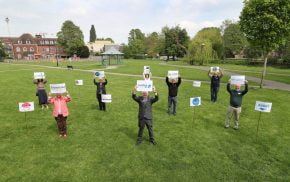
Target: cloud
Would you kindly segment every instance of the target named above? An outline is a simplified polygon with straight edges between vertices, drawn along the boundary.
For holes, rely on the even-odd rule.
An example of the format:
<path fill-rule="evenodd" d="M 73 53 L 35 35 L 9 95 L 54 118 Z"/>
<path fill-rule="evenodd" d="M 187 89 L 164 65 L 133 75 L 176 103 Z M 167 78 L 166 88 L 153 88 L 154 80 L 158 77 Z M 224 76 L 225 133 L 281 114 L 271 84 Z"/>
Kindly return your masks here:
<path fill-rule="evenodd" d="M 192 37 L 197 31 L 206 26 L 219 26 L 224 19 L 237 19 L 242 7 L 242 2 L 229 0 L 137 0 L 47 0 L 25 0 L 25 9 L 22 0 L 16 0 L 10 1 L 4 0 L 0 0 L 0 19 L 4 19 L 0 23 L 0 36 L 7 35 L 6 26 L 4 20 L 5 16 L 11 18 L 11 31 L 13 35 L 20 35 L 26 32 L 34 34 L 38 32 L 43 32 L 56 34 L 60 30 L 62 23 L 66 20 L 71 20 L 83 30 L 85 36 L 85 40 L 89 40 L 89 31 L 91 24 L 95 25 L 98 37 L 112 37 L 117 43 L 127 42 L 128 32 L 133 28 L 140 28 L 143 32 L 148 33 L 155 31 L 160 32 L 162 27 L 167 25 L 172 26 L 179 25 L 186 29 Z"/>

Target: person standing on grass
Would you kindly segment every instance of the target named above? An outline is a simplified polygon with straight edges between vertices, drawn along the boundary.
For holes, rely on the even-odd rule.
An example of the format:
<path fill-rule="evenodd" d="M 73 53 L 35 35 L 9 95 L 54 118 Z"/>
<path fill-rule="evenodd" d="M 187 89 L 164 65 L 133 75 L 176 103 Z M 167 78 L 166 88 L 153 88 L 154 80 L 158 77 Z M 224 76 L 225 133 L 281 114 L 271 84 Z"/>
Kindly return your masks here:
<path fill-rule="evenodd" d="M 208 75 L 211 80 L 210 90 L 211 92 L 211 102 L 215 103 L 217 100 L 220 84 L 220 81 L 224 74 L 222 70 L 220 68 L 219 70 L 221 71 L 217 72 L 213 72 L 212 74 L 211 70 L 209 70 Z"/>
<path fill-rule="evenodd" d="M 230 124 L 230 120 L 233 114 L 234 114 L 234 126 L 233 128 L 237 130 L 239 127 L 239 118 L 242 108 L 241 109 L 242 104 L 242 100 L 244 95 L 248 92 L 248 81 L 245 81 L 245 90 L 241 91 L 241 85 L 237 84 L 235 85 L 235 89 L 233 90 L 231 90 L 230 85 L 230 80 L 229 83 L 227 85 L 227 91 L 229 92 L 230 96 L 230 104 L 226 118 L 225 126 L 223 127 L 228 128 L 229 128 Z"/>
<path fill-rule="evenodd" d="M 167 112 L 170 116 L 171 113 L 174 115 L 176 115 L 177 100 L 178 90 L 179 85 L 180 87 L 181 82 L 181 78 L 179 75 L 178 80 L 178 81 L 175 79 L 171 79 L 170 81 L 168 77 L 166 77 L 166 81 L 168 88 L 168 108 Z M 173 105 L 173 112 L 170 111 L 172 111 L 172 103 Z"/>
<path fill-rule="evenodd" d="M 98 83 L 95 78 L 94 80 L 94 84 L 97 86 L 96 97 L 98 99 L 99 105 L 99 110 L 104 111 L 106 111 L 106 106 L 104 102 L 102 102 L 102 94 L 106 94 L 106 87 L 107 83 L 108 83 L 106 78 L 102 78 L 104 79 L 99 79 Z"/>
<path fill-rule="evenodd" d="M 136 145 L 138 145 L 142 143 L 142 139 L 143 133 L 145 126 L 145 124 L 147 128 L 149 133 L 149 142 L 154 145 L 156 145 L 157 144 L 154 138 L 153 128 L 153 124 L 152 119 L 153 121 L 152 112 L 152 104 L 158 101 L 158 94 L 154 87 L 153 89 L 155 96 L 156 97 L 150 97 L 148 92 L 142 92 L 142 96 L 136 96 L 136 87 L 135 87 L 132 93 L 132 97 L 139 105 L 138 123 L 139 129 Z"/>
<path fill-rule="evenodd" d="M 47 80 L 45 79 L 35 79 L 34 78 L 33 83 L 37 85 L 37 89 L 36 96 L 38 96 L 39 104 L 40 105 L 43 110 L 45 106 L 48 110 L 48 99 L 47 94 L 45 89 L 45 85 L 47 82 Z"/>
<path fill-rule="evenodd" d="M 69 114 L 68 108 L 66 103 L 71 101 L 71 98 L 68 92 L 66 92 L 66 96 L 62 96 L 62 94 L 56 94 L 56 96 L 55 97 L 51 97 L 51 93 L 49 93 L 49 97 L 48 101 L 49 103 L 54 105 L 53 115 L 57 123 L 58 128 L 60 137 L 67 137 L 67 130 L 66 121 Z"/>

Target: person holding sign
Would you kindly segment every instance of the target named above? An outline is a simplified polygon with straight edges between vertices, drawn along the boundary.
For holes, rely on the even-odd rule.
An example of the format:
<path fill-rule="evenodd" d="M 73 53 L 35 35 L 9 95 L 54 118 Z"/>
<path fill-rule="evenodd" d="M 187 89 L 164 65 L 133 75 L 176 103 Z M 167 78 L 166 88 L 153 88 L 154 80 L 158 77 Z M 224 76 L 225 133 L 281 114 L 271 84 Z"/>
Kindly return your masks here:
<path fill-rule="evenodd" d="M 48 99 L 47 94 L 45 89 L 45 85 L 47 82 L 47 80 L 42 78 L 43 79 L 35 79 L 34 78 L 33 83 L 37 85 L 37 89 L 36 96 L 38 96 L 39 104 L 40 105 L 43 110 L 45 106 L 48 110 Z"/>
<path fill-rule="evenodd" d="M 106 78 L 104 76 L 103 78 L 99 78 L 99 79 L 98 83 L 95 78 L 94 80 L 94 84 L 97 86 L 96 97 L 98 99 L 99 105 L 99 110 L 104 111 L 106 111 L 106 105 L 103 101 L 102 103 L 102 94 L 106 94 L 106 87 L 107 83 L 108 83 Z"/>
<path fill-rule="evenodd" d="M 208 73 L 208 75 L 211 80 L 210 90 L 211 92 L 211 100 L 212 102 L 216 102 L 217 100 L 218 93 L 219 91 L 220 81 L 223 76 L 224 75 L 222 70 L 220 68 L 218 69 L 213 69 L 211 68 Z M 212 72 L 212 70 L 215 70 L 215 72 Z M 218 72 L 216 71 L 219 70 Z"/>
<path fill-rule="evenodd" d="M 182 77 L 178 76 L 178 81 L 175 79 L 169 79 L 167 75 L 166 80 L 166 81 L 168 88 L 168 108 L 167 112 L 170 116 L 171 113 L 174 115 L 176 115 L 177 100 L 178 90 L 179 85 L 180 87 L 181 82 L 181 78 Z M 171 112 L 172 109 L 172 103 L 173 105 L 173 112 Z"/>
<path fill-rule="evenodd" d="M 237 130 L 239 126 L 239 118 L 241 111 L 242 101 L 243 97 L 248 91 L 248 82 L 249 81 L 245 80 L 245 90 L 241 91 L 241 86 L 240 84 L 236 84 L 234 90 L 231 90 L 230 85 L 231 85 L 229 80 L 229 82 L 227 85 L 227 91 L 229 92 L 230 96 L 230 104 L 227 115 L 225 125 L 224 127 L 227 128 L 230 126 L 230 120 L 233 114 L 234 114 L 234 126 L 233 128 Z"/>
<path fill-rule="evenodd" d="M 150 97 L 148 92 L 142 92 L 142 96 L 136 96 L 137 87 L 136 85 L 132 93 L 132 97 L 139 105 L 139 112 L 138 117 L 139 121 L 138 123 L 139 129 L 136 145 L 138 145 L 142 143 L 142 138 L 145 125 L 146 125 L 147 128 L 149 133 L 149 140 L 151 144 L 155 145 L 157 144 L 154 138 L 152 116 L 152 104 L 158 101 L 158 94 L 154 87 L 153 90 L 154 94 L 155 92 L 155 97 Z"/>
<path fill-rule="evenodd" d="M 69 114 L 68 108 L 66 103 L 71 101 L 71 98 L 68 92 L 66 92 L 66 96 L 62 96 L 62 94 L 61 93 L 57 93 L 55 97 L 51 97 L 51 93 L 49 93 L 49 97 L 48 101 L 49 103 L 54 105 L 53 115 L 57 123 L 58 128 L 60 137 L 67 137 L 67 130 L 66 121 Z"/>

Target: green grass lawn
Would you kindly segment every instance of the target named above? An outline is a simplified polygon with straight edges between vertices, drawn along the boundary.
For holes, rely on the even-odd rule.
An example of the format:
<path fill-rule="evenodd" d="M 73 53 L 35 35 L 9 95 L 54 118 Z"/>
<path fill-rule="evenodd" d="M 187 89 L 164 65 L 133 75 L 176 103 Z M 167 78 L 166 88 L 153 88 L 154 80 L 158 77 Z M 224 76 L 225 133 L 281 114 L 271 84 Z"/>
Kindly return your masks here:
<path fill-rule="evenodd" d="M 141 146 L 136 147 L 135 142 L 138 129 L 137 124 L 137 104 L 131 99 L 131 90 L 135 84 L 137 78 L 131 77 L 107 75 L 108 82 L 107 90 L 113 97 L 113 103 L 107 105 L 107 113 L 99 112 L 95 94 L 95 87 L 92 82 L 92 74 L 86 72 L 50 69 L 39 67 L 0 64 L 0 90 L 1 94 L 0 117 L 0 181 L 127 181 L 253 181 L 290 181 L 290 155 L 289 92 L 283 91 L 263 89 L 250 89 L 243 102 L 243 109 L 240 120 L 240 130 L 224 129 L 223 126 L 229 102 L 229 96 L 224 85 L 220 88 L 219 101 L 215 104 L 210 103 L 208 84 L 203 84 L 201 88 L 193 88 L 191 82 L 183 82 L 179 90 L 179 97 L 178 112 L 176 117 L 166 115 L 167 95 L 167 87 L 164 80 L 154 79 L 154 83 L 160 95 L 160 99 L 153 107 L 155 138 L 159 145 L 155 146 L 149 145 L 147 131 L 144 132 L 144 139 Z M 69 104 L 70 115 L 68 119 L 68 139 L 58 139 L 56 123 L 52 116 L 52 107 L 48 110 L 42 110 L 37 107 L 35 111 L 27 114 L 27 122 L 24 121 L 24 113 L 18 112 L 18 102 L 27 101 L 37 102 L 35 95 L 36 87 L 32 83 L 33 71 L 45 71 L 49 83 L 56 83 L 65 82 L 73 100 Z M 273 109 L 271 113 L 263 113 L 260 128 L 258 141 L 256 141 L 256 130 L 259 113 L 253 110 L 256 100 L 273 102 Z M 125 73 L 139 74 L 143 72 L 144 61 L 133 63 L 126 63 L 118 69 L 109 71 Z M 207 79 L 206 74 L 197 72 L 191 73 L 178 68 L 184 77 L 189 78 Z M 154 76 L 165 76 L 167 67 L 159 68 L 155 62 L 150 63 Z M 189 97 L 202 96 L 202 106 L 192 109 L 189 105 Z M 75 79 L 83 79 L 85 85 L 80 87 L 74 85 Z M 92 69 L 87 63 L 83 63 L 84 69 L 88 66 Z"/>

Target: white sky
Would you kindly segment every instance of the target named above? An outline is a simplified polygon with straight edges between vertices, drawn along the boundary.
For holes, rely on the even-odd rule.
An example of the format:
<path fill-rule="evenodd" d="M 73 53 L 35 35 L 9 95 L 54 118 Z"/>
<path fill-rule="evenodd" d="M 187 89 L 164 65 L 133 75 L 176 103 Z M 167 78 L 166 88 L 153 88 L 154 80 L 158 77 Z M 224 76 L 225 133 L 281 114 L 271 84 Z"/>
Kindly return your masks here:
<path fill-rule="evenodd" d="M 66 20 L 72 20 L 76 25 L 80 27 L 84 34 L 86 43 L 89 39 L 89 31 L 92 24 L 94 24 L 96 29 L 97 37 L 110 37 L 118 43 L 127 43 L 129 31 L 133 28 L 139 28 L 146 34 L 155 31 L 160 32 L 162 27 L 166 25 L 171 26 L 179 25 L 187 30 L 190 36 L 194 36 L 197 31 L 204 27 L 213 26 L 220 26 L 222 21 L 226 19 L 238 20 L 241 11 L 243 6 L 243 0 L 0 0 L 0 36 L 7 36 L 8 34 L 5 18 L 9 16 L 10 22 L 10 31 L 12 36 L 19 36 L 24 33 L 29 33 L 33 34 L 40 33 L 48 33 L 47 37 L 55 36 L 60 29 L 62 24 Z"/>

